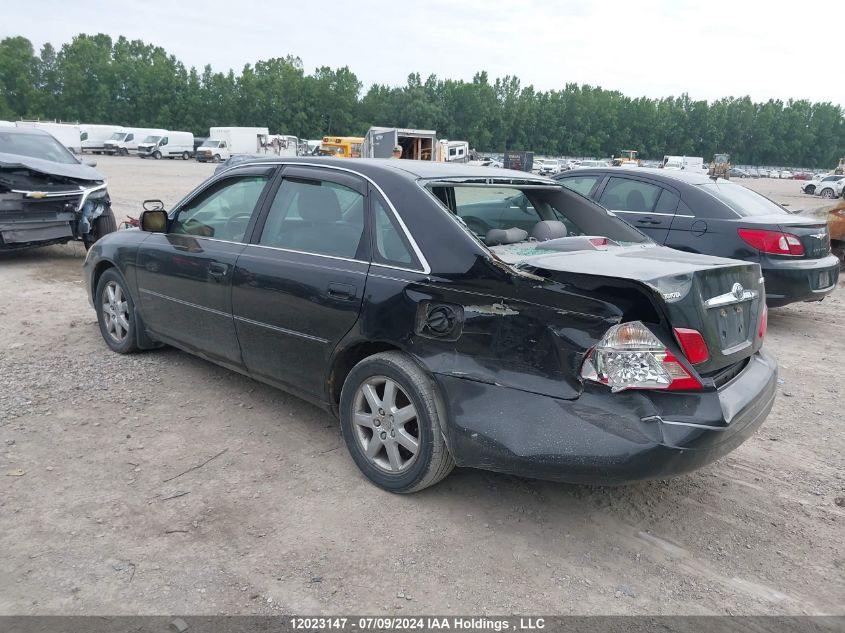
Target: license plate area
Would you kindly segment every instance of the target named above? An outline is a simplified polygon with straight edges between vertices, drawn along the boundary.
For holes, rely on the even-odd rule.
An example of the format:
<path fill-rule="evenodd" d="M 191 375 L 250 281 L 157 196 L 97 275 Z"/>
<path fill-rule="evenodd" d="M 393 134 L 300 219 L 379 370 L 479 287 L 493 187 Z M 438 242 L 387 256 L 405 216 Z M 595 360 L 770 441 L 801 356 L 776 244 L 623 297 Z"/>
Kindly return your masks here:
<path fill-rule="evenodd" d="M 711 319 L 716 327 L 719 338 L 720 347 L 723 352 L 748 343 L 749 304 L 745 302 L 711 309 Z"/>

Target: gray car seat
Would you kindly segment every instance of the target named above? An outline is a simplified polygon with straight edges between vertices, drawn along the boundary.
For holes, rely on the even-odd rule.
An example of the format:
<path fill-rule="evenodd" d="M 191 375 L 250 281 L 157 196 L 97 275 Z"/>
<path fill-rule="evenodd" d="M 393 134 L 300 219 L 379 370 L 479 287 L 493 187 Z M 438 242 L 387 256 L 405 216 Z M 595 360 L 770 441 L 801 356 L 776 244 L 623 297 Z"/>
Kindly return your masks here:
<path fill-rule="evenodd" d="M 533 226 L 530 236 L 538 241 L 547 241 L 553 239 L 561 238 L 567 236 L 567 231 L 566 227 L 561 221 L 541 221 Z"/>
<path fill-rule="evenodd" d="M 286 223 L 280 236 L 280 246 L 302 251 L 346 257 L 354 257 L 358 248 L 363 228 L 363 214 L 356 214 L 356 223 L 360 221 L 360 226 L 343 220 L 340 206 L 335 192 L 328 188 L 319 186 L 306 186 L 300 191 L 296 203 L 299 214 L 303 221 L 300 226 Z"/>

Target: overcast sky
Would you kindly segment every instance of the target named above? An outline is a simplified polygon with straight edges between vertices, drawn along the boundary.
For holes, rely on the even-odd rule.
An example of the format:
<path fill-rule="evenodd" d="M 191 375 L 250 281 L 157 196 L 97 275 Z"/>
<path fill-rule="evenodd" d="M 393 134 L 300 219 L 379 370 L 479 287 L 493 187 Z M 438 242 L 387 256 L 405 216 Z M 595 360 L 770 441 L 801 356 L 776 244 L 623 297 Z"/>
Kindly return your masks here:
<path fill-rule="evenodd" d="M 569 82 L 597 85 L 633 96 L 661 97 L 687 92 L 697 100 L 749 94 L 754 100 L 801 98 L 845 104 L 845 76 L 831 77 L 832 70 L 843 68 L 843 0 L 784 1 L 664 0 L 420 0 L 274 1 L 240 0 L 32 0 L 4 3 L 0 37 L 23 34 L 39 48 L 47 40 L 58 47 L 80 32 L 119 35 L 160 45 L 188 66 L 240 71 L 247 62 L 290 54 L 301 57 L 307 73 L 319 66 L 349 66 L 367 88 L 375 82 L 402 86 L 410 72 L 469 81 L 477 70 L 487 70 L 491 78 L 511 74 L 541 90 L 560 88 Z M 837 15 L 839 25 L 829 23 Z"/>

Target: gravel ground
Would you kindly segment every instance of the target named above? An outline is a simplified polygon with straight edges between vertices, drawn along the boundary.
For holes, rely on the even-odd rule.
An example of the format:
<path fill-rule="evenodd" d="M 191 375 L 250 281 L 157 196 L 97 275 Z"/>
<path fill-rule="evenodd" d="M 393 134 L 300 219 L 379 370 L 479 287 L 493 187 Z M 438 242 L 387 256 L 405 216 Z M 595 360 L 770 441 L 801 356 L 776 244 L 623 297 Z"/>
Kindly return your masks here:
<path fill-rule="evenodd" d="M 755 436 L 723 460 L 685 477 L 616 488 L 560 485 L 460 468 L 437 487 L 409 497 L 392 496 L 367 484 L 345 452 L 335 419 L 298 399 L 170 348 L 126 357 L 111 353 L 102 341 L 79 278 L 83 248 L 71 245 L 0 256 L 0 614 L 216 614 L 313 613 L 800 614 L 845 613 L 845 469 L 840 361 L 845 353 L 843 289 L 824 302 L 771 310 L 767 348 L 779 358 L 782 382 L 773 413 Z M 99 158 L 119 212 L 135 215 L 143 197 L 163 197 L 168 207 L 212 171 L 211 165 Z M 748 186 L 811 207 L 794 182 L 751 181 Z"/>

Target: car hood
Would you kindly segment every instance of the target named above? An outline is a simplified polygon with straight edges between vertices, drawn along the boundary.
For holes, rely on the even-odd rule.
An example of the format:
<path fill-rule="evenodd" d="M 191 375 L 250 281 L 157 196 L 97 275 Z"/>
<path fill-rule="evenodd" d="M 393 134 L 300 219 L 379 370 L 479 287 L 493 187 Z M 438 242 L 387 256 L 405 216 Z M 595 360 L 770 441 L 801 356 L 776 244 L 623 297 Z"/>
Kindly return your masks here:
<path fill-rule="evenodd" d="M 97 170 L 87 165 L 81 164 L 71 164 L 61 163 L 14 154 L 0 152 L 0 168 L 23 168 L 51 175 L 89 181 L 104 181 L 105 177 Z"/>

